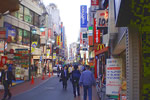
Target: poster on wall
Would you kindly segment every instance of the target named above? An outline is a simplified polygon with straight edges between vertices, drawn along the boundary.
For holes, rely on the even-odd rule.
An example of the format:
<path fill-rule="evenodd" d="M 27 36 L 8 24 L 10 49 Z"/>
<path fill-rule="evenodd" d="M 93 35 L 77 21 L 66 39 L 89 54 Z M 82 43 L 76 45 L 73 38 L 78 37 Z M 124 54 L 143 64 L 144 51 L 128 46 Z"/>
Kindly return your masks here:
<path fill-rule="evenodd" d="M 121 85 L 120 77 L 121 73 L 122 63 L 122 59 L 107 59 L 106 72 L 106 94 L 109 95 L 118 95 L 118 92 Z"/>

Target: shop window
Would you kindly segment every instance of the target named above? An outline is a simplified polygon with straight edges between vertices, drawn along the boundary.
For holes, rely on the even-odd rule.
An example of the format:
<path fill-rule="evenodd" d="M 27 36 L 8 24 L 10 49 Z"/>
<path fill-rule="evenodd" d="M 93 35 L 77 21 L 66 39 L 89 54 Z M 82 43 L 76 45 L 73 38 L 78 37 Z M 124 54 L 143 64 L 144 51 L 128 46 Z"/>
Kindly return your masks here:
<path fill-rule="evenodd" d="M 8 38 L 7 37 L 7 42 L 11 42 L 15 43 L 16 41 L 16 36 L 17 30 L 16 32 L 16 27 L 15 27 L 10 24 L 5 22 L 4 25 L 6 27 Z"/>
<path fill-rule="evenodd" d="M 23 30 L 22 29 L 18 29 L 18 33 L 17 38 L 17 40 L 18 38 L 17 43 L 22 44 L 22 40 Z"/>
<path fill-rule="evenodd" d="M 27 8 L 24 8 L 24 21 L 29 23 L 32 24 L 33 24 L 33 16 L 34 16 L 32 11 Z"/>
<path fill-rule="evenodd" d="M 35 13 L 34 14 L 34 25 L 38 27 L 39 27 L 39 15 Z"/>
<path fill-rule="evenodd" d="M 30 32 L 25 30 L 24 29 L 23 36 L 23 44 L 25 45 L 29 45 L 30 41 Z"/>

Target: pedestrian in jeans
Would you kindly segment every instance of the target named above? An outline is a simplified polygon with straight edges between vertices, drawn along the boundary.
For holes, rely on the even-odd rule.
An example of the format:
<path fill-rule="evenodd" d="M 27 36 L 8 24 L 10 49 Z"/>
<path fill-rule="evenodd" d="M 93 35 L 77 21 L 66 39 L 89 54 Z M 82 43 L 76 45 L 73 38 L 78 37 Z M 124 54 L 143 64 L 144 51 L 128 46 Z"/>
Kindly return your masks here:
<path fill-rule="evenodd" d="M 4 65 L 4 71 L 3 69 L 1 75 L 0 80 L 0 84 L 3 84 L 4 86 L 4 95 L 2 100 L 6 100 L 6 99 L 8 95 L 8 100 L 11 99 L 12 94 L 11 93 L 9 89 L 10 86 L 12 82 L 12 79 L 16 80 L 15 79 L 15 78 L 12 73 L 12 71 L 9 71 L 7 65 Z"/>
<path fill-rule="evenodd" d="M 82 72 L 79 82 L 80 85 L 83 85 L 84 93 L 84 99 L 82 100 L 87 100 L 87 99 L 87 92 L 88 94 L 89 99 L 88 100 L 92 100 L 92 85 L 95 85 L 96 84 L 95 79 L 93 74 L 90 70 L 90 66 L 86 65 L 86 70 Z"/>
<path fill-rule="evenodd" d="M 81 74 L 79 70 L 76 69 L 78 69 L 78 65 L 76 65 L 75 64 L 74 69 L 72 72 L 71 78 L 73 86 L 74 97 L 76 97 L 76 89 L 79 97 L 80 95 L 80 90 L 79 85 L 79 81 Z"/>

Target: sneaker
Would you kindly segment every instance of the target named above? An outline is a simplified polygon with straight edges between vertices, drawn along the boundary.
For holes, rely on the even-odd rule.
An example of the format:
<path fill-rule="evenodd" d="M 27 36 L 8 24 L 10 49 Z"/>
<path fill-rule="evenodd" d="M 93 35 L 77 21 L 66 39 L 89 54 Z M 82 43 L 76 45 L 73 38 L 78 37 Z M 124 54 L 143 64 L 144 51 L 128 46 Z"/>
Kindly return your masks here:
<path fill-rule="evenodd" d="M 11 94 L 8 98 L 8 100 L 10 100 L 12 96 Z"/>

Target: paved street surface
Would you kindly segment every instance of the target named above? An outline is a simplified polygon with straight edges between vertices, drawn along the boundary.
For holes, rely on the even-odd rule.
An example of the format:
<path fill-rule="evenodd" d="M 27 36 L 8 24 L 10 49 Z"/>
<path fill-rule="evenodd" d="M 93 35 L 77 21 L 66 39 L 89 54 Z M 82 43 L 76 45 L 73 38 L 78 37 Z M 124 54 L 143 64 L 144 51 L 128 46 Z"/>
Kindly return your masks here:
<path fill-rule="evenodd" d="M 83 95 L 82 91 L 83 92 L 81 88 L 81 96 L 79 97 L 77 97 L 74 99 L 72 87 L 72 85 L 70 81 L 68 81 L 68 86 L 67 90 L 63 90 L 62 87 L 62 85 L 60 81 L 59 83 L 59 78 L 55 77 L 53 77 L 51 78 L 38 86 L 34 87 L 34 88 L 27 91 L 23 93 L 17 95 L 12 98 L 11 100 L 83 100 L 82 97 L 83 99 Z M 95 89 L 93 89 L 93 100 L 99 100 L 96 93 Z"/>
<path fill-rule="evenodd" d="M 50 78 L 47 76 L 46 75 L 45 80 L 41 80 L 41 77 L 37 78 L 34 81 L 36 82 L 32 85 L 31 86 L 30 82 L 26 82 L 18 85 L 12 88 L 11 87 L 11 91 L 13 95 L 13 96 L 11 100 L 83 100 L 83 88 L 79 89 L 81 90 L 81 96 L 79 97 L 74 98 L 72 86 L 71 82 L 68 79 L 68 86 L 67 90 L 63 90 L 62 88 L 62 84 L 63 83 L 59 82 L 59 78 L 55 76 L 55 73 L 54 76 Z M 96 90 L 97 89 L 93 88 L 93 100 L 99 100 L 97 95 Z M 0 93 L 0 99 L 2 98 L 3 94 L 4 93 Z"/>

